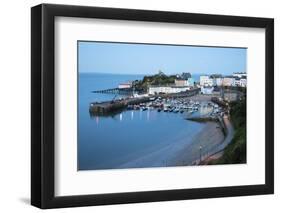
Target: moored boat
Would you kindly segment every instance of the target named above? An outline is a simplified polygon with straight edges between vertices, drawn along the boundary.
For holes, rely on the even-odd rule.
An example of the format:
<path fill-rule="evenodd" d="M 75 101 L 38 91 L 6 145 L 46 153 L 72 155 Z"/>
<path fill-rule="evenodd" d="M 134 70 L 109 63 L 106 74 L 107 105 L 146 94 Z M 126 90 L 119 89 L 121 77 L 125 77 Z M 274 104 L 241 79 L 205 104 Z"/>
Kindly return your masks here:
<path fill-rule="evenodd" d="M 148 110 L 148 108 L 146 107 L 141 107 L 141 110 L 144 111 Z"/>

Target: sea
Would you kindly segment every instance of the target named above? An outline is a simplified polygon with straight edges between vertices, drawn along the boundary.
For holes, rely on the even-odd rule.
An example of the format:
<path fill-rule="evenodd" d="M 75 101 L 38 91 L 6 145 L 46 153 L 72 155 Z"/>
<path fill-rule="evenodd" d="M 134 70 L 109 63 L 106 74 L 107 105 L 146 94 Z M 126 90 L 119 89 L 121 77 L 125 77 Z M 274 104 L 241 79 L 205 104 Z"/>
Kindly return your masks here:
<path fill-rule="evenodd" d="M 100 101 L 107 101 L 122 97 L 111 94 L 92 93 L 92 91 L 118 87 L 118 84 L 134 80 L 141 80 L 144 75 L 112 74 L 88 73 L 79 73 L 78 88 L 78 139 L 77 143 L 78 151 L 78 170 L 89 170 L 112 169 L 118 168 L 122 165 L 147 155 L 164 147 L 172 143 L 176 143 L 183 140 L 187 143 L 197 134 L 202 130 L 204 124 L 186 120 L 186 113 L 175 113 L 159 112 L 156 110 L 148 110 L 144 111 L 138 110 L 125 110 L 110 116 L 94 116 L 90 115 L 89 110 L 90 103 Z"/>

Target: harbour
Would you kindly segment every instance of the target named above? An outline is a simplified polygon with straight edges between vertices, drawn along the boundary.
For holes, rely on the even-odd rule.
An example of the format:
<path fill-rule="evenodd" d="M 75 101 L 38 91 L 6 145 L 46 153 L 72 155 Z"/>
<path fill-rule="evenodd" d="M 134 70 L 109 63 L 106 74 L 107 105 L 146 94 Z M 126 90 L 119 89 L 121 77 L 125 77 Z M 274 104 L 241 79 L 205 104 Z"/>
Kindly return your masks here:
<path fill-rule="evenodd" d="M 176 45 L 160 45 L 102 42 L 79 42 L 78 73 L 78 78 L 77 153 L 77 167 L 78 171 L 117 169 L 206 165 L 215 164 L 246 163 L 246 103 L 247 93 L 246 48 L 229 48 Z"/>
<path fill-rule="evenodd" d="M 84 101 L 83 111 L 79 112 L 84 117 L 81 130 L 80 138 L 81 142 L 79 150 L 83 152 L 80 169 L 85 170 L 89 169 L 120 168 L 139 168 L 146 167 L 149 163 L 151 167 L 179 165 L 198 165 L 206 159 L 219 151 L 222 151 L 231 140 L 226 125 L 228 111 L 226 103 L 222 100 L 222 96 L 221 92 L 215 93 L 211 95 L 202 94 L 199 88 L 192 89 L 185 92 L 149 95 L 143 94 L 133 95 L 133 89 L 125 89 L 128 93 L 120 92 L 118 88 L 113 89 L 93 90 L 92 84 L 91 87 L 87 87 L 88 101 Z M 101 149 L 104 143 L 111 144 L 113 140 L 118 143 L 118 147 L 114 146 L 114 150 L 109 146 L 102 152 L 106 153 L 109 152 L 113 161 L 109 161 L 94 150 Z M 88 140 L 91 137 L 103 138 L 103 143 L 97 141 L 93 143 Z M 114 135 L 108 135 L 101 128 L 102 126 L 106 127 L 106 131 L 114 131 Z M 129 154 L 122 153 L 124 147 L 131 150 Z M 187 156 L 181 151 L 187 149 L 191 154 Z M 85 113 L 87 105 L 90 116 L 87 118 Z M 92 102 L 93 95 L 99 101 Z M 89 76 L 85 76 L 85 80 L 89 80 Z M 203 136 L 202 142 L 197 140 Z M 123 80 L 118 80 L 114 85 Z M 224 95 L 230 91 L 224 91 Z M 167 133 L 172 136 L 167 136 L 164 132 Z M 134 140 L 134 144 L 128 142 Z M 87 138 L 81 136 L 88 135 Z M 135 79 L 132 75 L 130 78 Z M 122 125 L 125 129 L 121 129 Z"/>
<path fill-rule="evenodd" d="M 166 106 L 165 108 L 163 103 L 161 104 L 161 100 L 177 99 L 186 97 L 190 97 L 195 95 L 199 93 L 199 89 L 194 89 L 184 93 L 167 94 L 147 96 L 140 97 L 134 98 L 123 98 L 118 100 L 114 100 L 101 102 L 95 102 L 91 103 L 89 109 L 90 113 L 100 115 L 104 114 L 108 114 L 112 113 L 117 110 L 117 111 L 126 108 L 140 108 L 140 104 L 141 105 L 148 102 L 153 102 L 154 107 L 156 107 L 161 110 L 169 110 L 167 109 L 174 111 L 174 110 L 179 111 L 181 108 L 181 112 L 184 108 L 183 107 L 177 108 L 179 107 L 174 107 Z M 99 93 L 107 93 L 108 91 L 112 92 L 113 90 L 106 90 Z M 119 95 L 119 90 L 115 90 Z M 151 106 L 151 104 L 150 104 L 146 106 Z M 143 105 L 142 107 L 144 110 Z"/>
<path fill-rule="evenodd" d="M 119 94 L 106 93 L 92 93 L 92 91 L 102 88 L 113 88 L 121 82 L 128 81 L 139 78 L 143 78 L 133 75 L 124 75 L 80 74 L 79 101 L 79 142 L 78 146 L 79 166 L 79 170 L 119 168 L 129 162 L 132 162 L 142 156 L 153 153 L 165 147 L 182 143 L 183 147 L 190 143 L 193 136 L 201 131 L 206 124 L 203 124 L 185 120 L 186 112 L 164 112 L 164 108 L 156 106 L 163 103 L 175 105 L 178 100 L 184 100 L 193 97 L 185 94 L 168 95 L 164 94 L 153 97 L 137 97 L 138 103 L 129 102 L 120 109 L 111 111 L 110 113 L 91 113 L 89 110 L 90 105 L 93 101 L 103 103 L 109 103 L 115 100 L 115 104 L 121 100 L 128 100 L 133 101 L 132 97 Z M 201 108 L 192 114 L 201 113 Z M 157 98 L 161 96 L 161 101 Z M 157 111 L 162 108 L 161 112 Z M 169 132 L 169 135 L 164 133 Z"/>

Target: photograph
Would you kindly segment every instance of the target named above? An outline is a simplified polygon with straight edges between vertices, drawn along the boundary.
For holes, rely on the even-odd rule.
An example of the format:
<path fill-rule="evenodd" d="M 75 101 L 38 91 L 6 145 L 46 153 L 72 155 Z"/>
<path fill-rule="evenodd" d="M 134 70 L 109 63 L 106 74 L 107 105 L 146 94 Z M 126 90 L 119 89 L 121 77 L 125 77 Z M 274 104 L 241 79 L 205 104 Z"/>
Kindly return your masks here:
<path fill-rule="evenodd" d="M 271 13 L 263 13 L 269 17 L 263 17 L 251 10 L 246 13 L 211 11 L 212 6 L 208 5 L 199 12 L 197 7 L 178 10 L 172 7 L 143 7 L 104 5 L 71 5 L 42 3 L 31 7 L 29 28 L 30 44 L 30 73 L 28 77 L 30 97 L 23 99 L 30 100 L 30 144 L 28 152 L 31 158 L 29 167 L 30 187 L 28 194 L 31 205 L 43 209 L 106 205 L 142 203 L 202 199 L 210 199 L 245 196 L 253 201 L 248 209 L 252 208 L 255 198 L 250 196 L 274 194 L 274 138 L 275 98 L 274 85 L 274 19 Z M 8 104 L 16 109 L 19 104 Z M 9 119 L 13 124 L 10 113 L 6 113 Z M 243 197 L 241 201 L 250 204 Z M 193 209 L 199 209 L 197 203 Z M 13 95 L 6 93 L 14 99 Z"/>
<path fill-rule="evenodd" d="M 191 45 L 91 41 L 78 40 L 77 45 L 77 72 L 78 78 L 77 129 L 78 133 L 77 148 L 77 171 L 94 170 L 165 167 L 213 165 L 247 164 L 246 140 L 247 65 L 247 47 L 234 47 Z"/>

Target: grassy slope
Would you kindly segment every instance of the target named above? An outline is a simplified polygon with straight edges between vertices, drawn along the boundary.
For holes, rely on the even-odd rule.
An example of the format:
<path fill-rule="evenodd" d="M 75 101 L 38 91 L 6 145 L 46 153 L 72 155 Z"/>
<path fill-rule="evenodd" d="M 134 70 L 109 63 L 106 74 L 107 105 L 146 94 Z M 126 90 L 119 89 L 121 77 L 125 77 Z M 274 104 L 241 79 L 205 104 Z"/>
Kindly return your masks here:
<path fill-rule="evenodd" d="M 224 153 L 220 159 L 210 162 L 210 164 L 229 164 L 246 163 L 246 100 L 242 100 L 242 101 L 236 103 L 232 103 L 231 106 L 231 112 L 230 110 L 231 119 L 235 129 L 235 133 L 232 142 L 228 145 L 224 151 Z"/>
<path fill-rule="evenodd" d="M 149 85 L 162 85 L 173 84 L 176 78 L 176 76 L 174 75 L 168 76 L 161 72 L 160 73 L 155 75 L 149 76 L 144 76 L 143 80 L 137 81 L 134 82 L 135 88 L 138 90 L 143 91 L 147 91 Z"/>

